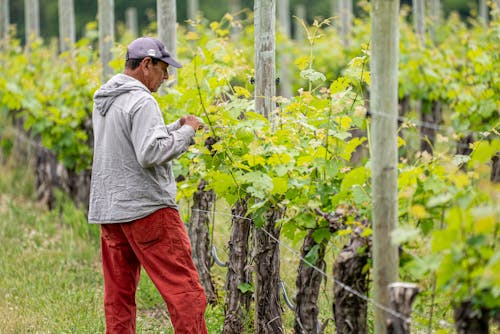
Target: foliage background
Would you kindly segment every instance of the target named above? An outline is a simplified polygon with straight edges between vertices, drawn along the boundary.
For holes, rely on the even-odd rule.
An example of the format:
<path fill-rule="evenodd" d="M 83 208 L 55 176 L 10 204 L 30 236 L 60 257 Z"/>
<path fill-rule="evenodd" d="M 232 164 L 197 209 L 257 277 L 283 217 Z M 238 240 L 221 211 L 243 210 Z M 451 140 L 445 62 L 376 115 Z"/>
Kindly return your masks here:
<path fill-rule="evenodd" d="M 117 22 L 125 22 L 125 10 L 129 7 L 136 7 L 138 12 L 139 26 L 139 31 L 145 29 L 154 19 L 156 8 L 156 0 L 131 1 L 127 0 L 115 0 L 115 18 Z M 58 0 L 40 0 L 40 24 L 42 28 L 41 37 L 46 40 L 57 37 L 58 33 L 58 21 L 53 18 L 58 18 Z M 84 35 L 85 26 L 88 22 L 95 21 L 97 17 L 97 0 L 75 0 L 74 3 L 76 16 L 75 17 L 76 22 L 77 40 Z M 296 5 L 302 4 L 307 6 L 307 19 L 310 23 L 316 17 L 330 13 L 330 0 L 290 0 L 290 8 L 293 13 Z M 442 0 L 443 11 L 446 17 L 453 11 L 457 11 L 463 19 L 470 16 L 473 12 L 477 12 L 477 1 L 459 0 Z M 200 0 L 200 10 L 205 18 L 209 21 L 218 20 L 228 11 L 228 1 L 212 0 Z M 10 21 L 17 26 L 17 33 L 19 38 L 24 39 L 24 1 L 10 1 Z M 177 12 L 178 22 L 183 23 L 187 17 L 187 1 L 177 1 Z M 253 9 L 253 0 L 241 0 L 243 8 Z M 411 4 L 411 0 L 402 0 L 400 4 Z M 356 4 L 361 0 L 354 0 L 354 11 L 358 10 Z"/>

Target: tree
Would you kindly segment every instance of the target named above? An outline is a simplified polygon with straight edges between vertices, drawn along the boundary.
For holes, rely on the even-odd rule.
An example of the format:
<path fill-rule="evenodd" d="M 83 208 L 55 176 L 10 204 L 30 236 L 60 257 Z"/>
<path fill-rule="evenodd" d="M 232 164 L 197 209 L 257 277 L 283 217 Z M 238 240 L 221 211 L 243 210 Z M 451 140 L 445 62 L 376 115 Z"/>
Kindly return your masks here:
<path fill-rule="evenodd" d="M 397 246 L 391 243 L 391 232 L 396 228 L 398 215 L 397 172 L 397 128 L 398 106 L 398 51 L 399 35 L 398 31 L 399 9 L 399 0 L 376 0 L 372 2 L 371 25 L 371 58 L 370 62 L 371 76 L 370 101 L 370 111 L 373 116 L 371 127 L 372 204 L 373 210 L 373 262 L 374 296 L 377 303 L 385 306 L 389 305 L 388 285 L 398 279 L 398 257 Z M 385 334 L 387 313 L 377 306 L 375 310 L 375 334 Z"/>

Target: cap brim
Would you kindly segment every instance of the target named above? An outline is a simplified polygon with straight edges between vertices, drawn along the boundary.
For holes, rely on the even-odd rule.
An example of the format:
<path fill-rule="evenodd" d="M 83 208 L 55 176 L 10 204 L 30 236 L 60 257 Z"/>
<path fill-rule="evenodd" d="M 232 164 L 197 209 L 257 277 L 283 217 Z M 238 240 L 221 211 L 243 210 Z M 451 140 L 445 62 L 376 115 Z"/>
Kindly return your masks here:
<path fill-rule="evenodd" d="M 174 67 L 178 68 L 182 68 L 182 65 L 176 60 L 173 57 L 169 56 L 168 57 L 158 58 L 162 61 Z"/>

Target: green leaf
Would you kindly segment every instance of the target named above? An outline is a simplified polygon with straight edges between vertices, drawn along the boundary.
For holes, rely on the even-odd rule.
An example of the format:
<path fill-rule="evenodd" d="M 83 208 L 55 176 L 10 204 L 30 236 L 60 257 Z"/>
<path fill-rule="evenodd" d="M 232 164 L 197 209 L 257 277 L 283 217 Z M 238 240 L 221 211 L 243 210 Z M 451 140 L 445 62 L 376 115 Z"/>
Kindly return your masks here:
<path fill-rule="evenodd" d="M 337 93 L 345 91 L 350 85 L 350 81 L 348 78 L 342 77 L 340 77 L 335 80 L 334 80 L 330 86 L 330 94 L 337 94 Z"/>
<path fill-rule="evenodd" d="M 432 208 L 440 206 L 443 206 L 451 201 L 453 197 L 452 196 L 450 193 L 447 193 L 438 195 L 432 197 L 428 200 L 427 205 L 428 208 Z"/>
<path fill-rule="evenodd" d="M 313 82 L 318 81 L 326 81 L 326 77 L 324 74 L 313 69 L 305 69 L 307 70 L 302 70 L 300 74 L 302 78 L 306 79 Z"/>
<path fill-rule="evenodd" d="M 258 171 L 244 174 L 240 179 L 243 183 L 250 184 L 247 188 L 247 192 L 258 199 L 262 199 L 266 198 L 268 194 L 272 191 L 273 187 L 273 181 L 268 175 Z"/>
<path fill-rule="evenodd" d="M 252 293 L 254 292 L 254 288 L 252 284 L 248 283 L 242 283 L 238 285 L 238 289 L 243 293 Z"/>
<path fill-rule="evenodd" d="M 411 241 L 419 239 L 421 237 L 421 233 L 419 229 L 411 226 L 402 226 L 392 231 L 391 236 L 392 244 L 397 245 Z"/>
<path fill-rule="evenodd" d="M 466 155 L 455 155 L 452 160 L 453 162 L 456 166 L 460 166 L 466 163 L 470 160 L 470 156 Z"/>
<path fill-rule="evenodd" d="M 316 265 L 317 262 L 319 258 L 319 253 L 320 245 L 314 245 L 308 252 L 305 256 L 304 259 L 306 260 L 306 264 L 311 265 Z"/>
<path fill-rule="evenodd" d="M 272 194 L 285 194 L 288 189 L 288 177 L 286 176 L 282 177 L 276 177 L 272 178 L 273 186 L 272 190 Z"/>
<path fill-rule="evenodd" d="M 329 240 L 332 234 L 331 233 L 328 227 L 323 227 L 315 230 L 312 234 L 312 236 L 315 242 L 319 244 L 320 243 L 326 240 Z"/>
<path fill-rule="evenodd" d="M 353 199 L 356 205 L 361 205 L 371 201 L 370 196 L 364 188 L 359 185 L 354 185 L 352 188 L 352 193 Z"/>
<path fill-rule="evenodd" d="M 475 148 L 471 155 L 471 159 L 478 162 L 483 163 L 490 161 L 492 157 L 496 152 L 498 148 L 496 150 L 489 142 L 483 141 L 478 142 L 474 143 Z"/>
<path fill-rule="evenodd" d="M 341 186 L 341 190 L 344 191 L 350 190 L 354 185 L 357 185 L 362 187 L 368 177 L 366 168 L 364 167 L 359 167 L 352 170 L 345 175 L 343 180 L 342 181 Z"/>

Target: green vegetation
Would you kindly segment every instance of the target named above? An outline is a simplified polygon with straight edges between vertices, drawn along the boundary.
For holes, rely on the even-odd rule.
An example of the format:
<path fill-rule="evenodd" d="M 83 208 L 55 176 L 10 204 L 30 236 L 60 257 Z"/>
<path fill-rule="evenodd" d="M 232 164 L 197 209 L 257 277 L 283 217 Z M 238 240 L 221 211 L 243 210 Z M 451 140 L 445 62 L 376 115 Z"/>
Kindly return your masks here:
<path fill-rule="evenodd" d="M 365 98 L 370 85 L 368 20 L 357 20 L 350 49 L 343 49 L 334 30 L 327 21 L 317 21 L 307 27 L 310 38 L 305 44 L 286 40 L 280 35 L 279 53 L 289 53 L 294 60 L 291 70 L 295 97 L 288 99 L 276 97 L 276 113 L 271 121 L 254 112 L 252 90 L 253 26 L 247 21 L 236 42 L 228 38 L 234 18 L 227 14 L 219 22 L 201 23 L 189 30 L 181 27 L 178 53 L 184 65 L 176 85 L 157 98 L 168 122 L 187 112 L 201 117 L 207 126 L 206 132 L 197 136 L 197 144 L 176 165 L 176 172 L 187 177 L 179 186 L 179 200 L 189 203 L 201 177 L 207 181 L 218 197 L 214 242 L 223 250 L 228 237 L 230 204 L 247 195 L 258 226 L 260 214 L 273 205 L 287 206 L 287 216 L 281 221 L 283 240 L 298 249 L 305 234 L 313 228 L 316 241 L 329 241 L 327 260 L 329 269 L 351 231 L 371 215 L 370 197 L 369 122 Z M 491 159 L 500 149 L 499 129 L 500 63 L 499 21 L 497 17 L 486 30 L 473 21 L 467 26 L 453 15 L 437 30 L 436 39 L 419 48 L 411 28 L 401 20 L 400 97 L 409 96 L 411 107 L 401 123 L 399 143 L 403 152 L 399 166 L 399 228 L 394 235 L 402 250 L 400 271 L 402 280 L 419 283 L 423 291 L 415 303 L 415 328 L 424 329 L 432 317 L 432 327 L 442 333 L 453 332 L 452 328 L 440 325 L 440 319 L 453 324 L 453 307 L 464 302 L 472 302 L 476 309 L 486 309 L 492 316 L 500 312 L 500 258 L 497 250 L 500 240 L 499 185 L 490 182 Z M 101 306 L 102 286 L 99 261 L 98 231 L 87 225 L 83 214 L 61 195 L 57 209 L 49 213 L 33 205 L 32 172 L 12 167 L 3 167 L 0 180 L 2 220 L 0 224 L 1 250 L 6 260 L 1 263 L 1 290 L 5 297 L 0 303 L 2 329 L 12 333 L 31 326 L 52 331 L 99 332 L 103 326 Z M 28 58 L 14 38 L 10 50 L 1 54 L 0 105 L 1 147 L 5 157 L 11 153 L 16 134 L 6 125 L 23 115 L 25 128 L 41 138 L 42 144 L 56 153 L 66 168 L 75 171 L 89 169 L 91 156 L 89 120 L 92 95 L 99 84 L 99 66 L 91 46 L 95 44 L 95 26 L 89 24 L 87 34 L 76 46 L 74 59 L 38 44 Z M 439 132 L 431 155 L 418 149 L 418 112 L 414 105 L 417 101 L 440 102 L 443 106 L 443 122 L 437 125 Z M 162 302 L 149 280 L 141 280 L 138 298 L 140 330 L 147 331 L 169 326 L 161 307 Z M 224 270 L 213 268 L 221 298 L 220 303 L 208 311 L 210 333 L 219 333 L 223 318 Z M 347 229 L 331 234 L 325 220 L 318 217 L 315 211 L 331 212 L 349 207 L 357 212 L 347 217 Z M 283 251 L 282 272 L 288 287 L 293 287 L 297 261 L 296 257 Z M 331 317 L 331 279 L 320 299 L 321 320 Z M 475 142 L 466 146 L 471 155 L 456 155 L 457 140 L 468 133 L 473 133 Z M 124 42 L 116 45 L 113 65 L 117 72 L 123 68 Z M 285 312 L 287 328 L 291 328 L 291 313 Z M 215 142 L 210 146 L 203 145 L 210 137 Z M 365 227 L 364 235 L 370 235 L 370 229 Z M 307 259 L 315 260 L 313 250 Z"/>

